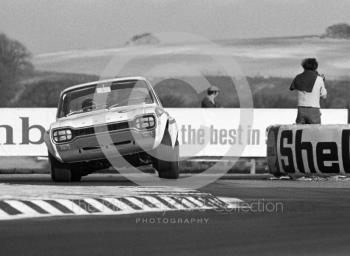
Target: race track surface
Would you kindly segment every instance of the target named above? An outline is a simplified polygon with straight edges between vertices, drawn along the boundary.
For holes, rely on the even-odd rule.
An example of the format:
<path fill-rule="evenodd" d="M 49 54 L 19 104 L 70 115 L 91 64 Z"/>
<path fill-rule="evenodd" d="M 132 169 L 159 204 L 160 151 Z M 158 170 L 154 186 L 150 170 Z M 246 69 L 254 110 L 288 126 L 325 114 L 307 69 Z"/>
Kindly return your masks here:
<path fill-rule="evenodd" d="M 0 221 L 0 236 L 1 242 L 0 255 L 349 255 L 350 247 L 350 228 L 349 213 L 350 183 L 346 181 L 282 181 L 260 180 L 221 180 L 201 189 L 199 193 L 210 194 L 220 198 L 238 198 L 243 200 L 241 207 L 204 209 L 189 211 L 169 211 L 111 216 L 71 216 Z M 20 186 L 21 185 L 50 186 L 49 176 L 1 176 L 0 184 Z M 94 186 L 98 190 L 107 187 L 125 186 L 130 187 L 135 185 L 120 178 L 106 176 L 93 176 L 79 184 L 83 186 Z M 64 185 L 63 188 L 76 185 Z"/>

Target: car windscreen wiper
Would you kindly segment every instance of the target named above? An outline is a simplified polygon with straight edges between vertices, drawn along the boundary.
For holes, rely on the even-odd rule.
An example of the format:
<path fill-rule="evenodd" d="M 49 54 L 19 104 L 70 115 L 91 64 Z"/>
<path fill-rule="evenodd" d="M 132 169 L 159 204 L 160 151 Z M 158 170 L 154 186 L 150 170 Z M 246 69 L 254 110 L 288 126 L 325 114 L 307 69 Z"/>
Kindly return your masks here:
<path fill-rule="evenodd" d="M 113 104 L 107 107 L 109 108 L 107 109 L 111 109 L 119 106 L 121 104 L 119 103 L 115 103 L 117 104 Z"/>
<path fill-rule="evenodd" d="M 77 110 L 75 111 L 69 112 L 66 116 L 66 117 L 69 116 L 76 114 L 82 113 L 84 111 L 82 110 Z"/>

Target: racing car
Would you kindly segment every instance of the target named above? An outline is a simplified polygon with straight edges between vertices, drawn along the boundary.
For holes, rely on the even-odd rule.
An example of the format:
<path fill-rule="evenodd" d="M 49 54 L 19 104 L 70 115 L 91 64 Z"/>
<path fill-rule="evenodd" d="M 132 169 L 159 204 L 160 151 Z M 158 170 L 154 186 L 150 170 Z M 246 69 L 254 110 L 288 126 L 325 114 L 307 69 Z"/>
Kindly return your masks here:
<path fill-rule="evenodd" d="M 124 77 L 92 82 L 69 87 L 61 92 L 57 110 L 56 121 L 51 124 L 45 135 L 45 142 L 48 149 L 48 155 L 51 168 L 51 179 L 56 182 L 80 181 L 82 177 L 98 170 L 114 167 L 116 169 L 120 167 L 111 163 L 110 156 L 106 155 L 106 149 L 113 147 L 116 151 L 115 158 L 127 160 L 120 162 L 129 164 L 133 166 L 150 165 L 157 171 L 160 178 L 177 179 L 179 175 L 179 153 L 178 130 L 176 121 L 163 107 L 150 82 L 142 77 Z"/>

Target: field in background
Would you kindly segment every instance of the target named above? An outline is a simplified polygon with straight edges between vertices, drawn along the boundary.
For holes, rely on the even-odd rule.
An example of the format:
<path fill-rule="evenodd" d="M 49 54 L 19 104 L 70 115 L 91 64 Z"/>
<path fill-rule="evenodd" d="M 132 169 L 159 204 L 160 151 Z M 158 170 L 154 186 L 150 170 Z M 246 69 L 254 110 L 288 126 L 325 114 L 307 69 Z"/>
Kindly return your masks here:
<path fill-rule="evenodd" d="M 120 76 L 135 75 L 145 75 L 153 84 L 165 107 L 177 108 L 199 107 L 209 85 L 216 85 L 221 89 L 221 93 L 217 99 L 224 108 L 238 108 L 240 104 L 235 88 L 237 81 L 232 81 L 228 75 L 239 79 L 234 63 L 238 63 L 238 66 L 246 77 L 251 89 L 255 108 L 293 108 L 296 104 L 296 94 L 289 91 L 289 86 L 294 75 L 301 71 L 300 60 L 306 57 L 315 56 L 320 60 L 320 72 L 326 75 L 329 94 L 327 101 L 323 102 L 322 108 L 347 108 L 350 93 L 348 89 L 350 78 L 350 66 L 348 55 L 350 48 L 349 40 L 314 37 L 302 37 L 226 40 L 217 41 L 214 46 L 210 46 L 196 43 L 188 44 L 161 44 L 161 43 L 122 47 L 112 49 L 82 50 L 41 54 L 33 57 L 35 70 L 22 78 L 9 90 L 4 90 L 2 97 L 7 100 L 0 101 L 0 107 L 56 107 L 60 92 L 65 88 L 77 84 L 97 80 L 101 78 Z M 228 70 L 222 68 L 219 61 L 231 61 L 233 74 L 227 74 Z M 122 64 L 129 59 L 127 66 Z M 105 72 L 109 63 L 109 72 Z"/>
<path fill-rule="evenodd" d="M 259 76 L 267 77 L 271 76 L 276 77 L 293 77 L 295 73 L 300 71 L 300 60 L 307 57 L 317 57 L 320 62 L 320 72 L 326 74 L 326 77 L 337 80 L 349 79 L 350 75 L 350 63 L 349 59 L 350 45 L 349 40 L 314 37 L 286 37 L 284 38 L 265 38 L 257 39 L 225 40 L 217 41 L 217 47 L 205 49 L 201 48 L 203 55 L 220 56 L 224 55 L 232 57 L 238 62 L 246 76 L 252 77 Z M 33 61 L 36 69 L 58 72 L 79 73 L 100 75 L 108 62 L 115 56 L 121 56 L 124 54 L 132 54 L 133 50 L 127 52 L 127 47 L 123 48 L 88 50 L 82 50 L 35 55 Z M 177 55 L 182 54 L 188 50 L 199 46 L 193 45 L 177 45 L 169 49 L 168 53 Z M 194 64 L 199 65 L 200 59 Z M 187 65 L 192 65 L 192 62 L 188 62 Z M 191 56 L 192 61 L 195 58 Z M 206 70 L 211 75 L 210 71 Z"/>
<path fill-rule="evenodd" d="M 200 107 L 200 103 L 205 94 L 208 83 L 203 83 L 203 75 L 210 84 L 218 86 L 222 91 L 218 99 L 224 107 L 239 107 L 239 101 L 233 83 L 223 72 L 212 65 L 210 56 L 234 59 L 239 65 L 246 76 L 252 90 L 254 101 L 254 106 L 258 108 L 291 108 L 296 106 L 296 94 L 289 92 L 289 86 L 294 75 L 301 71 L 300 62 L 302 58 L 316 56 L 320 63 L 320 72 L 326 74 L 329 97 L 322 107 L 327 108 L 346 108 L 350 97 L 349 83 L 350 79 L 350 64 L 349 59 L 350 45 L 348 40 L 313 37 L 295 37 L 293 38 L 272 38 L 258 39 L 224 40 L 217 42 L 217 47 L 198 46 L 200 54 L 193 52 L 197 45 L 178 45 L 169 47 L 164 57 L 133 58 L 132 64 L 123 69 L 124 75 L 137 75 L 144 74 L 150 66 L 157 66 L 156 73 L 148 78 L 153 82 L 160 97 L 166 107 Z M 115 57 L 132 55 L 137 48 L 125 47 L 123 48 L 92 50 L 83 50 L 43 54 L 34 56 L 33 62 L 37 70 L 33 77 L 26 78 L 21 84 L 20 88 L 11 103 L 10 107 L 56 107 L 59 92 L 69 86 L 98 79 L 108 63 Z M 157 52 L 157 46 L 141 46 L 145 53 L 150 50 Z M 199 69 L 201 76 L 190 71 L 192 69 Z M 168 64 L 175 64 L 175 69 Z M 202 56 L 201 52 L 205 54 L 209 56 Z M 193 83 L 184 82 L 189 80 Z"/>

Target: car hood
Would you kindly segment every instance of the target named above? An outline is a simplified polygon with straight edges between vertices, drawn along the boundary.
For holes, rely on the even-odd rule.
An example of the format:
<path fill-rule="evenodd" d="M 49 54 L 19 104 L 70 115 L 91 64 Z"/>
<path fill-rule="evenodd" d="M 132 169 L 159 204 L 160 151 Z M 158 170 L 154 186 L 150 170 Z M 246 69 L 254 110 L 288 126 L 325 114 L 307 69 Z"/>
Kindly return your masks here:
<path fill-rule="evenodd" d="M 156 109 L 159 106 L 153 105 L 138 105 L 134 106 L 131 106 L 114 108 L 110 110 L 106 109 L 90 112 L 78 114 L 58 119 L 56 122 L 51 125 L 51 129 L 62 127 L 67 127 L 76 128 L 113 123 L 133 120 L 136 116 L 146 114 L 154 114 Z"/>

